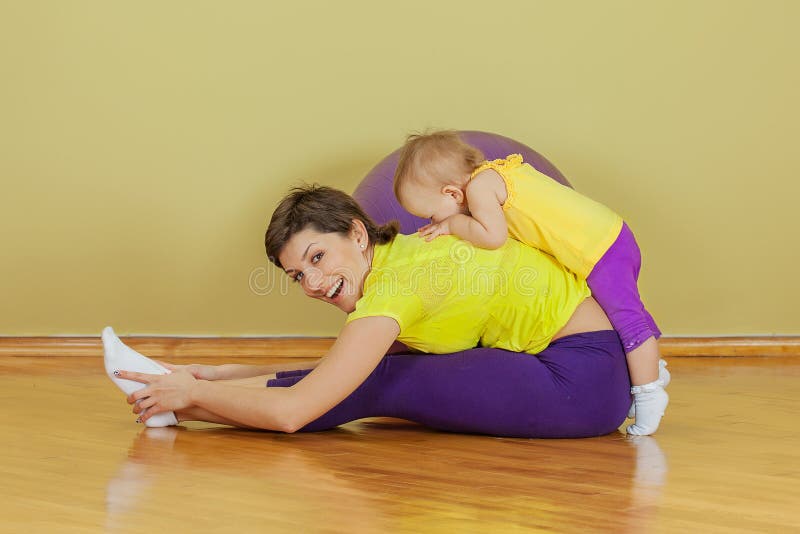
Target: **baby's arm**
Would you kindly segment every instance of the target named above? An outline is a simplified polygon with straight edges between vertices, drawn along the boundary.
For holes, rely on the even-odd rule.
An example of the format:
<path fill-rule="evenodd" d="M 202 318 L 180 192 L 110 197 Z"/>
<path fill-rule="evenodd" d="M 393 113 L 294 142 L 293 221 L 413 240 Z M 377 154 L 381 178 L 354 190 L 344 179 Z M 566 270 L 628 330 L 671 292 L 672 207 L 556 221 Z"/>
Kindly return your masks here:
<path fill-rule="evenodd" d="M 467 185 L 465 193 L 470 215 L 456 214 L 443 221 L 448 224 L 450 233 L 470 242 L 481 248 L 494 249 L 501 247 L 507 239 L 508 231 L 502 205 L 507 195 L 503 179 L 497 172 L 491 169 L 487 169 L 476 175 Z"/>
<path fill-rule="evenodd" d="M 482 248 L 495 249 L 503 245 L 507 239 L 508 231 L 502 205 L 507 195 L 502 177 L 494 169 L 487 169 L 474 176 L 467 185 L 465 193 L 471 216 L 457 215 L 450 217 L 450 229 L 453 234 Z"/>

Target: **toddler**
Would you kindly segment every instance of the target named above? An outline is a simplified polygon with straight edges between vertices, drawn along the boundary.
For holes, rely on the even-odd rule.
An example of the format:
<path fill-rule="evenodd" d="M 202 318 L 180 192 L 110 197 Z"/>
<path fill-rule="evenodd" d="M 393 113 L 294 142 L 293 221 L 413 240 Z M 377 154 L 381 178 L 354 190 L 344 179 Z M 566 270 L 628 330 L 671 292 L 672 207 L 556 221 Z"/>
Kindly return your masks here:
<path fill-rule="evenodd" d="M 659 358 L 657 339 L 662 334 L 640 299 L 637 283 L 641 260 L 640 251 L 633 234 L 621 217 L 608 208 L 540 173 L 516 154 L 493 161 L 486 161 L 480 151 L 462 141 L 456 131 L 442 131 L 423 135 L 411 135 L 402 149 L 394 180 L 394 192 L 401 205 L 413 215 L 431 220 L 418 231 L 428 242 L 439 235 L 453 234 L 482 248 L 499 248 L 509 236 L 550 254 L 577 275 L 586 279 L 594 297 L 602 307 L 621 338 L 627 357 L 634 400 L 629 417 L 635 417 L 635 423 L 627 427 L 627 433 L 635 435 L 648 435 L 656 432 L 669 400 L 664 388 L 669 381 L 666 363 Z"/>

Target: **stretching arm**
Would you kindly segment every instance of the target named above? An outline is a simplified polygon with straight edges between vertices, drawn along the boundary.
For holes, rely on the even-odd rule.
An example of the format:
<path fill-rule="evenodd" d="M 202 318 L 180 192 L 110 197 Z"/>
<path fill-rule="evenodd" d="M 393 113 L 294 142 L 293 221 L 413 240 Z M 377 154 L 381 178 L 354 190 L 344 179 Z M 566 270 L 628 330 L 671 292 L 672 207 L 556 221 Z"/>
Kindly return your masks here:
<path fill-rule="evenodd" d="M 139 401 L 144 412 L 142 416 L 143 422 L 155 413 L 197 407 L 241 426 L 288 432 L 294 432 L 325 413 L 347 397 L 365 380 L 378 364 L 399 333 L 399 326 L 395 320 L 387 317 L 365 317 L 347 324 L 328 353 L 311 373 L 292 387 L 260 389 L 228 385 L 218 382 L 196 380 L 187 372 L 176 372 L 170 375 L 150 375 L 126 372 L 120 377 L 144 382 L 149 385 L 127 397 L 130 404 Z"/>

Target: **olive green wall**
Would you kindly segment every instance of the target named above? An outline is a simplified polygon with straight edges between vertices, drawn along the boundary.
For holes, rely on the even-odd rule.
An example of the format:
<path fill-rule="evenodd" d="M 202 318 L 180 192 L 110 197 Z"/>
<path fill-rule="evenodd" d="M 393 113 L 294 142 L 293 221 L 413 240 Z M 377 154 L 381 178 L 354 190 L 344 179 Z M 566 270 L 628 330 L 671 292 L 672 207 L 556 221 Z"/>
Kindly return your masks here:
<path fill-rule="evenodd" d="M 335 308 L 303 298 L 298 288 L 259 295 L 250 285 L 264 285 L 263 230 L 274 205 L 291 184 L 311 179 L 351 191 L 373 164 L 401 143 L 406 132 L 433 126 L 492 131 L 518 139 L 549 157 L 578 189 L 623 213 L 637 234 L 645 256 L 641 285 L 650 309 L 670 335 L 798 334 L 798 250 L 800 38 L 797 31 L 800 3 L 793 1 L 682 1 L 343 2 L 139 1 L 0 1 L 0 335 L 97 334 L 108 323 L 121 333 L 195 335 L 334 335 L 344 318 Z"/>

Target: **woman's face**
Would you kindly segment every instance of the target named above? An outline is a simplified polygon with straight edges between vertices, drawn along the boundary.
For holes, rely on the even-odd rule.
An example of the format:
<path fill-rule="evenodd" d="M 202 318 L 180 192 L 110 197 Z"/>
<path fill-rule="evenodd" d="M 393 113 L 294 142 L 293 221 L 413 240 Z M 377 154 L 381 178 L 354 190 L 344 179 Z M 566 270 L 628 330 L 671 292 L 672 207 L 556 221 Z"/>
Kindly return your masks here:
<path fill-rule="evenodd" d="M 368 245 L 366 234 L 360 221 L 355 221 L 355 228 L 348 236 L 335 233 L 321 233 L 309 227 L 293 235 L 284 247 L 278 258 L 288 276 L 301 285 L 306 295 L 332 304 L 347 313 L 354 311 L 356 302 L 362 295 L 364 280 L 369 272 L 371 252 Z"/>

